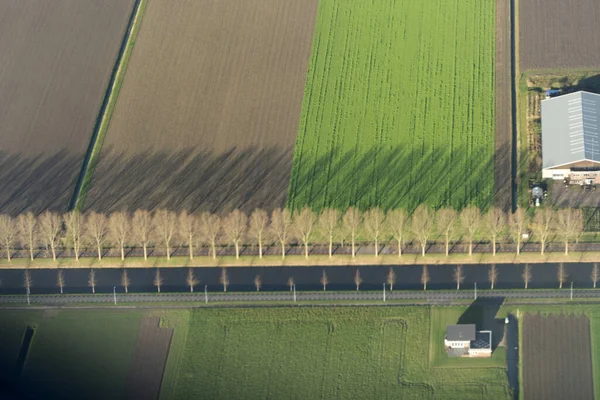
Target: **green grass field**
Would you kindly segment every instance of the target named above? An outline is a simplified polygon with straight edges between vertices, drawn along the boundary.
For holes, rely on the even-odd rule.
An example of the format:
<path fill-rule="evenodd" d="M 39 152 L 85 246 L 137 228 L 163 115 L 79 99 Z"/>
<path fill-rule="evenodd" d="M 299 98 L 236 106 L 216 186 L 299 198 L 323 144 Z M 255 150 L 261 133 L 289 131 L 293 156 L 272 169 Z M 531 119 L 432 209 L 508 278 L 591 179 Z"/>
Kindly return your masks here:
<path fill-rule="evenodd" d="M 411 209 L 424 202 L 436 207 L 448 204 L 460 208 L 469 202 L 485 208 L 493 198 L 494 111 L 495 2 L 491 0 L 386 0 L 371 2 L 360 0 L 320 0 L 289 191 L 288 206 L 295 208 L 308 204 L 314 208 L 358 206 L 364 209 L 377 205 L 385 208 L 404 207 Z"/>
<path fill-rule="evenodd" d="M 192 311 L 187 340 L 174 398 L 219 399 L 243 398 L 248 399 L 276 398 L 305 399 L 327 398 L 332 399 L 398 398 L 407 399 L 458 399 L 511 398 L 502 357 L 495 358 L 493 363 L 481 364 L 479 360 L 461 359 L 461 368 L 439 368 L 431 365 L 429 337 L 442 342 L 446 330 L 431 326 L 430 307 L 395 307 L 391 308 L 232 309 L 201 309 Z M 444 307 L 443 318 L 449 323 L 456 323 L 456 317 L 467 307 Z"/>

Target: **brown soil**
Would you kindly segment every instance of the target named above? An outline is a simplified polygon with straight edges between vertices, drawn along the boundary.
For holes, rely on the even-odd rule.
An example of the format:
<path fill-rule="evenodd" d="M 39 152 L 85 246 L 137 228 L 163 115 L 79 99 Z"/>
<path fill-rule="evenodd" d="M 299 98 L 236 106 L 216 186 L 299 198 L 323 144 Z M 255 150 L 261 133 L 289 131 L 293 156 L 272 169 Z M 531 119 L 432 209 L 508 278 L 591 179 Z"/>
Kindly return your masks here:
<path fill-rule="evenodd" d="M 545 400 L 560 399 L 590 399 L 594 398 L 591 352 L 590 327 L 589 319 L 582 315 L 577 316 L 553 315 L 545 317 L 538 315 L 525 315 L 523 333 L 523 374 L 524 398 Z"/>
<path fill-rule="evenodd" d="M 520 0 L 519 12 L 520 22 L 520 62 L 521 70 L 534 69 L 579 68 L 600 66 L 600 23 L 600 9 L 597 0 Z"/>
<path fill-rule="evenodd" d="M 0 188 L 0 211 L 15 214 L 25 210 L 41 211 L 47 208 L 62 210 L 67 208 L 98 114 L 133 6 L 134 0 L 107 2 L 92 0 L 32 0 L 22 1 L 0 0 Z"/>
<path fill-rule="evenodd" d="M 173 328 L 159 328 L 159 317 L 152 317 L 148 316 L 141 319 L 136 348 L 134 354 L 130 371 L 126 383 L 125 394 L 124 399 L 152 400 L 156 400 L 159 394 L 165 367 L 173 333 Z"/>
<path fill-rule="evenodd" d="M 192 211 L 206 209 L 214 211 L 239 207 L 248 210 L 258 207 L 284 206 L 301 108 L 317 6 L 317 0 L 282 1 L 278 0 L 221 0 L 181 0 L 174 6 L 171 0 L 151 0 L 148 4 L 88 196 L 86 207 L 103 211 L 126 209 L 166 207 L 174 209 L 185 208 Z"/>
<path fill-rule="evenodd" d="M 497 0 L 496 5 L 496 62 L 495 66 L 496 72 L 496 104 L 494 178 L 495 185 L 494 192 L 494 205 L 506 211 L 511 210 L 511 177 L 512 113 L 511 60 L 511 49 L 510 0 Z"/>

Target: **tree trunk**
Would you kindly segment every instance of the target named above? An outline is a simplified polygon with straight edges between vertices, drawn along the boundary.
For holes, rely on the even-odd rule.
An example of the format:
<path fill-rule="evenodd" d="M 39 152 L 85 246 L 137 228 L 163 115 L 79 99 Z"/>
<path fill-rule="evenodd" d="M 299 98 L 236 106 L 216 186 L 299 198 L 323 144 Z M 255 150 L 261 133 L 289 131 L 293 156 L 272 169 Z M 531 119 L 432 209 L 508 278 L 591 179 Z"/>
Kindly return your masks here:
<path fill-rule="evenodd" d="M 122 242 L 120 246 L 121 254 L 121 260 L 123 261 L 125 259 L 124 254 L 124 246 Z"/>
<path fill-rule="evenodd" d="M 355 238 L 353 233 L 352 235 L 352 258 L 356 257 L 355 256 Z"/>
<path fill-rule="evenodd" d="M 101 246 L 99 243 L 97 245 L 98 257 L 99 262 L 102 258 Z"/>
<path fill-rule="evenodd" d="M 425 281 L 424 284 L 424 291 L 428 290 L 427 289 L 427 281 Z"/>
<path fill-rule="evenodd" d="M 280 242 L 282 250 L 282 259 L 286 258 L 285 257 L 285 244 L 283 240 L 280 241 Z"/>
<path fill-rule="evenodd" d="M 329 257 L 331 260 L 332 256 L 332 241 L 333 241 L 331 236 L 330 235 L 329 246 Z"/>
<path fill-rule="evenodd" d="M 390 283 L 390 292 L 393 292 L 393 283 L 394 282 Z"/>
<path fill-rule="evenodd" d="M 593 283 L 593 288 L 596 289 L 596 283 L 597 283 L 595 279 Z"/>
<path fill-rule="evenodd" d="M 190 291 L 192 294 L 194 290 L 193 289 L 193 285 L 190 285 Z"/>
<path fill-rule="evenodd" d="M 144 260 L 148 261 L 146 260 L 148 259 L 147 252 L 147 244 L 145 243 L 143 244 Z"/>
<path fill-rule="evenodd" d="M 9 245 L 7 243 L 6 248 L 7 259 L 10 263 L 11 261 L 11 257 Z"/>
<path fill-rule="evenodd" d="M 193 245 L 192 240 L 193 240 L 191 236 L 190 235 L 189 242 L 189 256 L 190 260 L 193 260 L 194 257 L 193 252 Z"/>
<path fill-rule="evenodd" d="M 473 244 L 472 240 L 470 240 L 469 245 L 469 256 L 472 256 L 472 242 Z"/>
<path fill-rule="evenodd" d="M 398 253 L 400 259 L 402 255 L 402 252 L 401 239 L 398 239 Z"/>
<path fill-rule="evenodd" d="M 497 239 L 493 238 L 493 254 L 495 257 L 496 253 L 496 240 Z"/>
<path fill-rule="evenodd" d="M 323 284 L 323 291 L 326 291 L 326 284 Z"/>
<path fill-rule="evenodd" d="M 95 287 L 93 284 L 92 289 L 93 294 L 95 294 Z"/>
<path fill-rule="evenodd" d="M 449 236 L 448 232 L 446 232 L 445 241 L 445 253 L 447 257 L 449 254 Z"/>
<path fill-rule="evenodd" d="M 541 244 L 541 253 L 543 256 L 545 249 L 545 241 L 542 241 Z"/>
<path fill-rule="evenodd" d="M 308 241 L 306 241 L 304 242 L 305 252 L 305 257 L 307 260 L 309 256 L 308 245 Z"/>
<path fill-rule="evenodd" d="M 561 280 L 559 283 L 559 289 L 562 289 L 563 283 Z"/>
<path fill-rule="evenodd" d="M 494 288 L 494 280 L 492 280 L 491 283 L 491 290 L 495 289 Z"/>
<path fill-rule="evenodd" d="M 170 246 L 168 241 L 165 242 L 166 246 L 167 260 L 170 260 Z"/>
<path fill-rule="evenodd" d="M 55 246 L 53 245 L 52 244 L 51 248 L 53 259 L 53 261 L 56 261 L 56 255 Z"/>
<path fill-rule="evenodd" d="M 127 295 L 128 291 L 128 285 L 126 285 L 125 288 L 125 292 Z"/>
<path fill-rule="evenodd" d="M 34 255 L 33 246 L 30 242 L 30 258 L 32 262 L 34 259 Z"/>
<path fill-rule="evenodd" d="M 568 241 L 569 240 L 565 241 L 565 255 L 568 255 Z"/>
<path fill-rule="evenodd" d="M 213 238 L 211 241 L 212 251 L 213 260 L 214 259 L 216 259 L 216 246 L 215 241 Z"/>
<path fill-rule="evenodd" d="M 235 244 L 236 258 L 237 259 L 239 259 L 239 243 L 240 242 L 236 241 L 233 243 Z"/>
<path fill-rule="evenodd" d="M 74 247 L 75 260 L 78 262 L 79 260 L 78 248 L 76 247 Z"/>
<path fill-rule="evenodd" d="M 259 251 L 259 257 L 261 260 L 263 256 L 262 251 L 262 237 L 259 233 L 258 241 Z"/>
<path fill-rule="evenodd" d="M 457 281 L 457 290 L 461 289 L 460 288 L 460 281 Z"/>
<path fill-rule="evenodd" d="M 421 245 L 422 249 L 422 256 L 425 257 L 426 247 L 426 243 Z"/>
<path fill-rule="evenodd" d="M 375 243 L 375 257 L 378 257 L 379 255 L 378 241 L 376 238 Z"/>
<path fill-rule="evenodd" d="M 528 282 L 526 279 L 525 284 L 525 289 L 529 288 L 528 287 Z"/>
<path fill-rule="evenodd" d="M 520 243 L 521 245 L 520 236 L 517 240 L 517 244 L 516 253 L 518 255 L 520 255 Z"/>
<path fill-rule="evenodd" d="M 356 283 L 356 291 L 359 291 L 359 285 L 360 284 Z"/>
<path fill-rule="evenodd" d="M 157 292 L 160 293 L 160 285 L 158 285 L 157 288 Z"/>

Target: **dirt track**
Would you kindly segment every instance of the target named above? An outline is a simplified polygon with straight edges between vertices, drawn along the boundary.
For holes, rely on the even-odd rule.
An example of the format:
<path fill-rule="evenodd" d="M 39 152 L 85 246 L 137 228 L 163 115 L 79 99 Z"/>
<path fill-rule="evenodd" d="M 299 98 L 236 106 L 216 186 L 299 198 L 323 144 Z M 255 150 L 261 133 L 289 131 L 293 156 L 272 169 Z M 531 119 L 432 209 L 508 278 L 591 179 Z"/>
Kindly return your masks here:
<path fill-rule="evenodd" d="M 147 316 L 140 321 L 139 334 L 130 372 L 126 382 L 125 393 L 124 399 L 149 400 L 156 400 L 159 394 L 164 370 L 168 355 L 173 333 L 173 328 L 159 328 L 159 317 L 151 317 Z"/>
<path fill-rule="evenodd" d="M 66 210 L 87 148 L 132 8 L 134 0 L 113 2 L 90 0 L 0 0 L 0 188 L 0 211 L 16 214 L 24 210 L 42 211 L 47 208 Z"/>
<path fill-rule="evenodd" d="M 496 51 L 495 66 L 496 96 L 494 178 L 494 205 L 506 211 L 511 209 L 511 156 L 512 132 L 511 61 L 511 47 L 510 0 L 497 0 L 496 5 Z"/>
<path fill-rule="evenodd" d="M 600 3 L 596 0 L 520 0 L 519 12 L 520 16 L 520 66 L 522 71 L 530 69 L 551 69 L 596 67 L 600 66 L 600 23 Z"/>
<path fill-rule="evenodd" d="M 175 6 L 168 0 L 150 0 L 148 4 L 87 199 L 86 207 L 103 211 L 161 207 L 212 210 L 284 206 L 303 95 L 317 6 L 317 0 L 282 1 L 278 0 L 221 1 L 199 0 L 182 0 Z"/>
<path fill-rule="evenodd" d="M 523 354 L 523 372 L 524 398 L 545 400 L 562 399 L 594 399 L 590 330 L 590 321 L 585 315 L 552 315 L 545 317 L 538 315 L 526 315 L 524 321 L 522 350 Z"/>

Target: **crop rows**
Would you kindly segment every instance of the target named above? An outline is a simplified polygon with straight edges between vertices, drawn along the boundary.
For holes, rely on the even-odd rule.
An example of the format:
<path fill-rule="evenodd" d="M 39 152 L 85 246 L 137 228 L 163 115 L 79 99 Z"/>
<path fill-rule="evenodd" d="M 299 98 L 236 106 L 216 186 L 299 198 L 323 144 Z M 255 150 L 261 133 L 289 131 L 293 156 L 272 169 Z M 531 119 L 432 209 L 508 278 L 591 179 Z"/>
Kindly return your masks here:
<path fill-rule="evenodd" d="M 315 208 L 358 206 L 363 209 L 375 206 L 387 208 L 404 207 L 411 209 L 423 201 L 435 207 L 449 205 L 460 208 L 470 202 L 486 208 L 490 203 L 493 193 L 494 115 L 494 2 L 490 0 L 442 1 L 388 0 L 371 3 L 358 0 L 324 0 L 320 3 L 293 165 L 288 204 L 292 209 L 307 204 Z"/>

